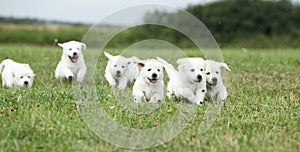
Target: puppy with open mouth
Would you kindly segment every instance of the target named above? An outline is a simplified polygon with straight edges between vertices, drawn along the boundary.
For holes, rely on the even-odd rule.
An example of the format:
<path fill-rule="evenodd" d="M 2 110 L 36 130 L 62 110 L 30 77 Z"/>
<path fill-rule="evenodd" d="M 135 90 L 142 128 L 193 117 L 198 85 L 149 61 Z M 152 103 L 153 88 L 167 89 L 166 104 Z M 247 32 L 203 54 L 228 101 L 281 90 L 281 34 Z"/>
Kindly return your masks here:
<path fill-rule="evenodd" d="M 26 87 L 31 88 L 33 84 L 34 77 L 35 75 L 32 70 L 28 64 L 17 63 L 10 59 L 5 59 L 7 60 L 3 60 L 0 65 L 0 72 L 2 75 L 2 86 L 5 87 L 11 87 L 15 86 L 22 87 Z"/>
<path fill-rule="evenodd" d="M 84 43 L 75 41 L 70 41 L 68 42 L 62 43 L 58 43 L 58 47 L 59 46 L 63 48 L 63 52 L 61 58 L 61 59 L 56 68 L 55 75 L 55 79 L 61 78 L 65 78 L 71 81 L 74 80 L 78 82 L 82 82 L 84 79 L 86 71 L 86 67 L 83 56 L 82 51 L 86 49 L 86 45 Z"/>
<path fill-rule="evenodd" d="M 148 59 L 150 60 L 140 61 L 138 62 L 138 66 L 140 70 L 139 76 L 137 78 L 133 86 L 133 90 L 132 95 L 134 96 L 134 100 L 135 102 L 140 103 L 142 99 L 142 98 L 147 102 L 160 102 L 164 100 L 164 88 L 163 75 L 164 75 L 163 71 L 164 69 L 161 63 L 154 59 Z"/>
<path fill-rule="evenodd" d="M 104 55 L 109 59 L 107 63 L 105 71 L 105 75 L 104 75 L 109 84 L 109 85 L 114 87 L 116 86 L 120 89 L 124 89 L 130 84 L 134 82 L 138 76 L 139 72 L 138 66 L 137 66 L 136 62 L 138 62 L 140 60 L 136 57 L 126 58 L 120 55 L 114 56 L 106 52 L 104 52 Z"/>
<path fill-rule="evenodd" d="M 209 101 L 213 101 L 220 100 L 224 101 L 227 97 L 227 92 L 226 88 L 223 83 L 221 73 L 221 69 L 223 69 L 223 68 L 229 71 L 230 71 L 230 69 L 226 63 L 213 61 L 214 60 L 207 60 L 208 63 L 210 68 L 209 69 L 206 73 L 207 77 L 207 91 L 206 96 L 207 96 Z"/>

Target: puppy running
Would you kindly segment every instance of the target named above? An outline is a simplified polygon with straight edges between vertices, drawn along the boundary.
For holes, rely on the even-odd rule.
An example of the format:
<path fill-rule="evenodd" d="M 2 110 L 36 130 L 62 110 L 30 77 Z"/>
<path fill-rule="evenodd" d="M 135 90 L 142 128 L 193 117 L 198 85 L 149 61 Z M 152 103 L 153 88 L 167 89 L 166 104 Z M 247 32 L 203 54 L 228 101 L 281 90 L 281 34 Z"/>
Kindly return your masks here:
<path fill-rule="evenodd" d="M 58 47 L 59 46 L 63 48 L 63 53 L 61 57 L 61 59 L 56 68 L 55 75 L 55 79 L 61 78 L 65 78 L 71 81 L 71 80 L 75 80 L 78 82 L 82 82 L 84 79 L 86 72 L 86 67 L 83 56 L 82 51 L 86 49 L 86 45 L 84 43 L 75 41 L 71 41 L 63 43 L 58 43 Z"/>
<path fill-rule="evenodd" d="M 222 81 L 221 70 L 223 68 L 224 68 L 229 71 L 230 71 L 230 69 L 227 65 L 226 63 L 213 61 L 211 60 L 207 60 L 207 61 L 210 66 L 210 70 L 205 74 L 207 75 L 209 79 L 207 79 L 207 91 L 206 96 L 207 96 L 209 101 L 213 101 L 220 100 L 224 101 L 227 97 L 227 91 Z"/>
<path fill-rule="evenodd" d="M 138 66 L 137 66 L 136 62 L 140 60 L 136 57 L 126 58 L 120 55 L 116 56 L 112 56 L 112 55 L 106 52 L 104 52 L 105 55 L 109 60 L 106 67 L 105 74 L 106 75 L 104 75 L 106 79 L 111 86 L 116 86 L 120 89 L 125 89 L 128 85 L 129 84 L 134 82 L 138 76 L 139 72 Z"/>
<path fill-rule="evenodd" d="M 28 64 L 23 64 L 15 62 L 14 61 L 10 59 L 5 59 L 7 60 L 3 60 L 0 65 L 0 73 L 2 73 L 2 86 L 5 87 L 13 87 L 11 86 L 26 87 L 31 88 L 33 83 L 34 77 L 35 75 L 32 70 Z"/>
<path fill-rule="evenodd" d="M 163 71 L 163 66 L 161 63 L 154 59 L 148 59 L 150 60 L 140 61 L 138 65 L 140 69 L 140 73 L 137 79 L 134 84 L 133 89 L 132 95 L 134 96 L 134 101 L 138 103 L 140 103 L 142 98 L 147 102 L 160 102 L 164 100 L 164 92 Z"/>
<path fill-rule="evenodd" d="M 188 102 L 195 103 L 199 105 L 203 103 L 205 95 L 206 90 L 205 71 L 208 68 L 205 60 L 201 58 L 186 58 L 178 59 L 177 61 L 178 67 L 178 71 L 176 71 L 174 67 L 170 64 L 167 63 L 167 62 L 160 58 L 157 59 L 161 62 L 162 62 L 164 66 L 169 77 L 169 81 L 167 89 L 168 91 L 168 96 L 170 99 L 172 94 L 183 99 L 183 100 L 187 100 Z"/>

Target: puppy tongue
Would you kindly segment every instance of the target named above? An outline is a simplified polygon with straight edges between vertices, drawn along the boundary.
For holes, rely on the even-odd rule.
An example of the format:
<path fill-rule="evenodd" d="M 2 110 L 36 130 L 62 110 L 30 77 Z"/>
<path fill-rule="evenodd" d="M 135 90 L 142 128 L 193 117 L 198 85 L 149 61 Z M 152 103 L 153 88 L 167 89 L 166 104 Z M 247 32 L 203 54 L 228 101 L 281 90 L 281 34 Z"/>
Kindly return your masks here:
<path fill-rule="evenodd" d="M 77 59 L 77 57 L 72 57 L 70 58 L 73 63 L 77 62 L 78 57 Z"/>
<path fill-rule="evenodd" d="M 152 83 L 156 83 L 158 81 L 155 79 L 151 79 L 150 82 Z"/>

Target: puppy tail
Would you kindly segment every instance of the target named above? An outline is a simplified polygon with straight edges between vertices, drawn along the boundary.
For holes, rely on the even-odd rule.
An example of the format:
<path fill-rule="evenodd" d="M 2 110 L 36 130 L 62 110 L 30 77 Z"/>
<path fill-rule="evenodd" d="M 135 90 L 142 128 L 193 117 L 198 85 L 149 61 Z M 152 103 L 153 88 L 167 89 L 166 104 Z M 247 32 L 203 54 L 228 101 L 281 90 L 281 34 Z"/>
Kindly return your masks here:
<path fill-rule="evenodd" d="M 2 63 L 1 61 L 0 68 L 0 74 L 1 74 L 5 66 L 5 59 Z"/>
<path fill-rule="evenodd" d="M 170 80 L 171 79 L 179 79 L 179 74 L 175 68 L 174 68 L 172 64 L 170 64 L 166 61 L 163 59 L 159 57 L 157 57 L 157 60 L 161 63 L 162 63 L 165 70 Z"/>
<path fill-rule="evenodd" d="M 14 61 L 10 59 L 6 59 L 2 61 L 0 65 L 0 72 L 1 74 L 6 65 L 13 62 Z"/>

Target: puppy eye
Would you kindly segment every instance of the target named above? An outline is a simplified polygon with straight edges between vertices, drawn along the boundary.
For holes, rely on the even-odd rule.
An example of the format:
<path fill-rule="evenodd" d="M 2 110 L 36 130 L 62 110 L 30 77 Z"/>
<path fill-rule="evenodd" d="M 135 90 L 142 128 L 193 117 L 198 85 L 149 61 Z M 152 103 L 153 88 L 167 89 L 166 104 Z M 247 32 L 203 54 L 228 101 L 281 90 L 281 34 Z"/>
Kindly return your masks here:
<path fill-rule="evenodd" d="M 71 49 L 73 48 L 69 48 L 69 51 L 73 50 Z"/>
<path fill-rule="evenodd" d="M 160 72 L 160 69 L 156 70 L 159 72 Z"/>
<path fill-rule="evenodd" d="M 216 74 L 219 74 L 218 70 L 217 72 L 216 70 Z"/>
<path fill-rule="evenodd" d="M 117 67 L 117 65 L 114 65 L 114 67 Z"/>
<path fill-rule="evenodd" d="M 80 50 L 78 47 L 77 50 Z"/>
<path fill-rule="evenodd" d="M 205 73 L 208 75 L 210 75 L 210 72 L 207 72 L 209 73 Z"/>
<path fill-rule="evenodd" d="M 121 67 L 124 68 L 124 66 Z"/>
<path fill-rule="evenodd" d="M 151 69 L 146 70 L 149 71 L 151 71 Z"/>
<path fill-rule="evenodd" d="M 200 69 L 200 71 L 203 71 L 203 69 Z"/>
<path fill-rule="evenodd" d="M 196 70 L 194 69 L 189 70 L 192 72 L 193 72 Z"/>
<path fill-rule="evenodd" d="M 19 78 L 22 79 L 24 77 L 22 76 Z"/>
<path fill-rule="evenodd" d="M 28 78 L 31 78 L 29 75 Z"/>

